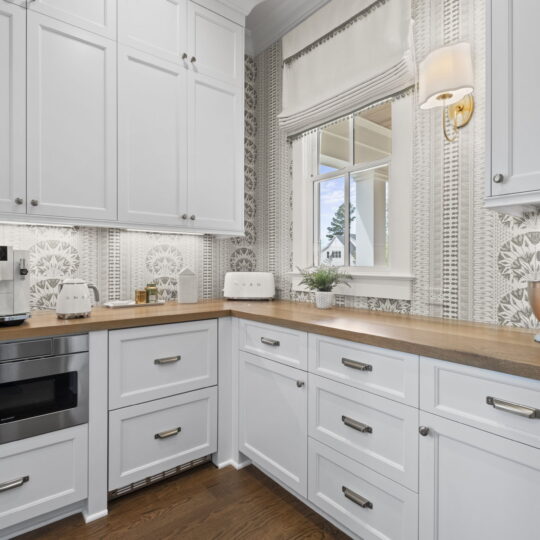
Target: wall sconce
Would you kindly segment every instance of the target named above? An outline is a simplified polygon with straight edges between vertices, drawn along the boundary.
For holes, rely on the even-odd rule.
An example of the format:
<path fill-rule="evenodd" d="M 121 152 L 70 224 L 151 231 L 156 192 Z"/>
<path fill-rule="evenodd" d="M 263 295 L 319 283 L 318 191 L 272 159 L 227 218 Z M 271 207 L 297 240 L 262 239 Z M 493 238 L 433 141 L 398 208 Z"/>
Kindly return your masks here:
<path fill-rule="evenodd" d="M 431 52 L 419 65 L 419 101 L 421 109 L 429 109 L 442 106 L 442 120 L 444 136 L 449 143 L 457 140 L 458 130 L 468 124 L 474 112 L 473 85 L 473 71 L 470 43 L 459 43 L 454 45 L 443 47 Z M 447 115 L 454 129 L 454 133 L 451 137 L 447 130 Z"/>

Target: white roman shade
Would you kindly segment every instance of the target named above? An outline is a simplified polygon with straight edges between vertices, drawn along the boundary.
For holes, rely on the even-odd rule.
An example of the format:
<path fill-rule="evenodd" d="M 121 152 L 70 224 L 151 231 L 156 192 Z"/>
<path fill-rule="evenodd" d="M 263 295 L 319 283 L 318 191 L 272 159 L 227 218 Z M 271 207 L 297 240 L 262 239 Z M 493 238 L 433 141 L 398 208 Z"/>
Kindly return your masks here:
<path fill-rule="evenodd" d="M 412 39 L 411 5 L 409 0 L 332 0 L 283 38 L 283 109 L 279 117 L 280 126 L 289 136 L 297 134 L 359 109 L 376 101 L 400 92 L 414 83 L 414 66 L 411 43 Z"/>

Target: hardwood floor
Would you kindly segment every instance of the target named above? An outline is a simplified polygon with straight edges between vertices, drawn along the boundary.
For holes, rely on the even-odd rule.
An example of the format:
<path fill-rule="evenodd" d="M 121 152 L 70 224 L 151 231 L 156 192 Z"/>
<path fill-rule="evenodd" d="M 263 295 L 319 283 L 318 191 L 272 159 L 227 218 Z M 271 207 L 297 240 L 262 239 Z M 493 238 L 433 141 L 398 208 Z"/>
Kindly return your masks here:
<path fill-rule="evenodd" d="M 333 539 L 344 540 L 348 537 L 252 466 L 238 471 L 231 467 L 219 470 L 208 464 L 179 476 L 110 502 L 108 516 L 102 519 L 86 525 L 79 514 L 18 537 L 19 540 L 125 539 L 178 540 L 240 539 L 251 540 L 296 540 L 305 539 L 322 540 Z"/>

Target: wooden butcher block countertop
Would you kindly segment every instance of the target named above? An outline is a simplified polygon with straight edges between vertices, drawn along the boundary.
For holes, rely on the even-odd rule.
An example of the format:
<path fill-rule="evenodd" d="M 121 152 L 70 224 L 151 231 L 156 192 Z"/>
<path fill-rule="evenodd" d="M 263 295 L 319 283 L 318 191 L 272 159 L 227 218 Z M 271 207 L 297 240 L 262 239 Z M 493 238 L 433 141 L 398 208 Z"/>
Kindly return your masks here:
<path fill-rule="evenodd" d="M 95 307 L 90 317 L 83 319 L 59 320 L 54 312 L 35 312 L 30 320 L 17 327 L 0 328 L 0 340 L 8 340 L 134 327 L 209 319 L 231 316 L 277 325 L 380 347 L 402 351 L 540 380 L 540 343 L 533 342 L 534 331 L 435 318 L 340 308 L 320 310 L 309 304 L 296 303 L 283 301 L 261 302 L 211 300 L 192 304 L 179 304 L 172 302 L 160 306 L 114 309 Z"/>

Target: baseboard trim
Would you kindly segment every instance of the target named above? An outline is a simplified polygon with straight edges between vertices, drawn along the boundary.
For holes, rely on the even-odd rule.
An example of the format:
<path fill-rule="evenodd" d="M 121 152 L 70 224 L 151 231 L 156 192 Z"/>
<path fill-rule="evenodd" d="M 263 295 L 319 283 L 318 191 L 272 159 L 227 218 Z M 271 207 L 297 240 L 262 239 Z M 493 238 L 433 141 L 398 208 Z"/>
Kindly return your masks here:
<path fill-rule="evenodd" d="M 234 466 L 236 470 L 240 470 L 252 464 L 251 460 L 245 460 L 239 463 L 233 461 L 232 465 Z"/>
<path fill-rule="evenodd" d="M 87 524 L 102 518 L 108 515 L 108 510 L 107 509 L 91 514 L 86 514 L 88 513 L 84 511 L 82 512 L 84 520 Z"/>

